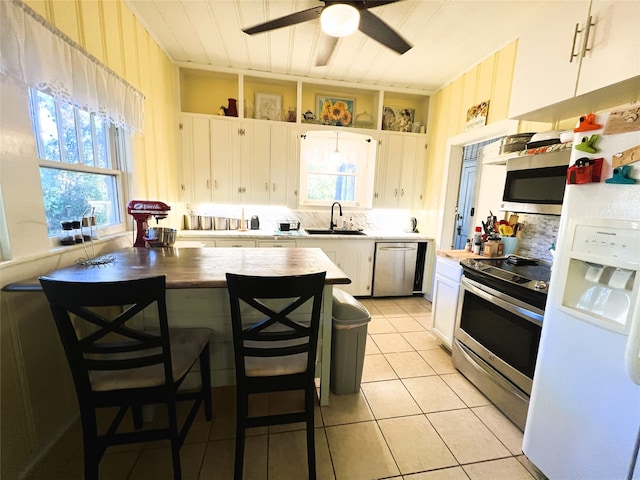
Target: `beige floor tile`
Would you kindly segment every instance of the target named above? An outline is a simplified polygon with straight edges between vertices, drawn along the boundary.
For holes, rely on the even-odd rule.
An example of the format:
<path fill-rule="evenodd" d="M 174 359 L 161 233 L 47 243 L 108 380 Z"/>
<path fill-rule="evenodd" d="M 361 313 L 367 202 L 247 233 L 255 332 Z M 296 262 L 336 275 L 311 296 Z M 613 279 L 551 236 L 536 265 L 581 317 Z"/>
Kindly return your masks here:
<path fill-rule="evenodd" d="M 394 302 L 390 303 L 384 303 L 375 305 L 383 316 L 387 317 L 404 316 L 408 314 L 401 306 Z"/>
<path fill-rule="evenodd" d="M 410 332 L 402 333 L 402 335 L 409 343 L 415 350 L 429 350 L 433 349 L 440 348 L 440 343 L 433 334 L 427 331 L 423 330 L 419 332 Z"/>
<path fill-rule="evenodd" d="M 415 350 L 413 348 L 400 333 L 386 333 L 384 334 L 373 334 L 369 336 L 376 344 L 382 353 L 390 353 Z"/>
<path fill-rule="evenodd" d="M 394 327 L 397 332 L 422 332 L 426 329 L 420 323 L 410 316 L 406 316 L 404 317 L 390 317 L 388 321 Z"/>
<path fill-rule="evenodd" d="M 516 458 L 527 470 L 535 480 L 549 480 L 528 458 L 524 455 L 519 455 Z"/>
<path fill-rule="evenodd" d="M 152 478 L 155 480 L 171 480 L 174 478 L 172 464 L 170 447 L 162 447 L 160 448 L 145 448 L 139 456 L 129 477 L 125 477 L 131 480 L 146 480 Z M 202 463 L 206 448 L 206 443 L 183 445 L 180 452 L 182 477 L 185 480 L 193 480 L 197 479 L 200 472 L 200 467 Z"/>
<path fill-rule="evenodd" d="M 401 305 L 403 309 L 408 313 L 412 315 L 425 315 L 431 313 L 430 305 L 418 303 L 414 304 Z"/>
<path fill-rule="evenodd" d="M 373 415 L 362 392 L 360 390 L 357 394 L 341 395 L 330 394 L 329 401 L 329 405 L 321 407 L 321 409 L 324 425 L 328 426 L 366 421 L 374 420 Z"/>
<path fill-rule="evenodd" d="M 362 385 L 362 389 L 369 405 L 376 419 L 379 419 L 418 414 L 422 412 L 405 387 L 400 380 L 390 380 L 392 381 L 373 382 Z"/>
<path fill-rule="evenodd" d="M 522 449 L 523 432 L 518 429 L 502 412 L 492 405 L 487 405 L 482 407 L 472 408 L 472 410 L 480 419 L 492 432 L 507 448 L 513 455 L 522 455 Z"/>
<path fill-rule="evenodd" d="M 470 382 L 460 373 L 454 373 L 440 376 L 447 384 L 463 401 L 468 407 L 473 407 L 491 405 L 491 402 Z"/>
<path fill-rule="evenodd" d="M 428 376 L 435 375 L 435 372 L 418 353 L 413 351 L 411 352 L 406 352 L 390 353 L 385 355 L 386 359 L 395 371 L 399 378 L 406 378 L 422 376 Z"/>
<path fill-rule="evenodd" d="M 426 330 L 430 330 L 433 326 L 433 317 L 431 313 L 423 315 L 419 315 L 413 314 L 412 317 L 423 326 Z"/>
<path fill-rule="evenodd" d="M 408 475 L 404 476 L 404 480 L 469 480 L 469 478 L 461 467 L 453 467 L 444 469 Z"/>
<path fill-rule="evenodd" d="M 402 380 L 407 389 L 420 407 L 423 413 L 427 413 L 464 408 L 467 406 L 460 399 L 440 377 L 436 376 L 424 377 L 408 378 Z"/>
<path fill-rule="evenodd" d="M 368 382 L 385 380 L 396 379 L 397 375 L 383 355 L 367 355 L 364 360 L 362 378 L 361 380 L 363 383 Z"/>
<path fill-rule="evenodd" d="M 442 347 L 438 347 L 430 350 L 419 351 L 420 354 L 435 371 L 439 374 L 457 373 L 456 369 L 453 365 L 451 358 L 451 354 Z"/>
<path fill-rule="evenodd" d="M 400 473 L 395 463 L 384 438 L 376 422 L 363 422 L 353 424 L 330 427 L 326 428 L 327 437 L 337 480 L 368 480 L 389 477 Z"/>
<path fill-rule="evenodd" d="M 234 470 L 235 439 L 225 439 L 208 442 L 199 478 L 199 480 L 227 480 L 233 478 Z M 246 437 L 245 444 L 245 450 L 243 472 L 243 479 L 248 480 L 267 480 L 267 447 L 268 443 L 266 435 Z"/>
<path fill-rule="evenodd" d="M 470 478 L 472 480 L 533 480 L 534 478 L 528 472 L 514 457 L 466 465 L 462 467 Z"/>
<path fill-rule="evenodd" d="M 372 340 L 370 336 L 367 336 L 367 340 L 365 346 L 365 355 L 381 354 L 381 353 L 374 341 Z"/>
<path fill-rule="evenodd" d="M 468 409 L 427 414 L 427 417 L 457 459 L 459 463 L 464 464 L 496 459 L 510 456 L 509 452 L 482 422 Z"/>
<path fill-rule="evenodd" d="M 454 466 L 458 464 L 452 454 L 424 415 L 417 415 L 378 421 L 381 431 L 386 439 L 395 460 L 402 474 L 405 474 Z"/>
<path fill-rule="evenodd" d="M 296 480 L 308 477 L 306 436 L 306 431 L 295 431 L 270 435 L 268 445 L 269 454 L 268 469 L 268 478 L 272 480 Z M 315 429 L 316 474 L 319 480 L 326 479 L 335 479 L 324 428 Z"/>
<path fill-rule="evenodd" d="M 393 333 L 397 333 L 398 332 L 389 320 L 390 319 L 380 316 L 378 317 L 372 317 L 370 321 L 367 326 L 367 332 L 370 334 Z"/>

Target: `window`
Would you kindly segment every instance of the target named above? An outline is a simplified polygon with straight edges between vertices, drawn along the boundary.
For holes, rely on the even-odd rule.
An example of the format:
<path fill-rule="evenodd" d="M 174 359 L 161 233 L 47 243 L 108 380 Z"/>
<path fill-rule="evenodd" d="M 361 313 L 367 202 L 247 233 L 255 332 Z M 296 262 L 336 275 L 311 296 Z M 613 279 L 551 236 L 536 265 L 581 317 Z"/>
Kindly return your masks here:
<path fill-rule="evenodd" d="M 40 165 L 41 182 L 49 236 L 53 236 L 61 232 L 61 222 L 79 220 L 84 216 L 95 216 L 98 228 L 121 223 L 119 195 L 121 179 L 118 154 L 122 149 L 118 141 L 118 130 L 103 119 L 86 111 L 63 102 L 44 92 L 31 89 L 30 94 L 31 114 Z"/>
<path fill-rule="evenodd" d="M 376 149 L 377 144 L 372 137 L 348 132 L 329 131 L 311 131 L 301 137 L 300 202 L 304 205 L 330 205 L 335 201 L 340 201 L 343 206 L 354 206 L 370 208 L 372 204 Z"/>

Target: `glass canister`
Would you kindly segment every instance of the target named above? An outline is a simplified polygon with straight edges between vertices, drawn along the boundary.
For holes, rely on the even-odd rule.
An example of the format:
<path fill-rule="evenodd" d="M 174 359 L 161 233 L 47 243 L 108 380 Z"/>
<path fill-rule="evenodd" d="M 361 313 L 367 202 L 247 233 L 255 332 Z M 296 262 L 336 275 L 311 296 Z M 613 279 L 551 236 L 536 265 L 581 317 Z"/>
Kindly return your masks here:
<path fill-rule="evenodd" d="M 59 236 L 61 245 L 75 245 L 75 239 L 73 229 L 73 222 L 61 222 L 62 231 Z"/>

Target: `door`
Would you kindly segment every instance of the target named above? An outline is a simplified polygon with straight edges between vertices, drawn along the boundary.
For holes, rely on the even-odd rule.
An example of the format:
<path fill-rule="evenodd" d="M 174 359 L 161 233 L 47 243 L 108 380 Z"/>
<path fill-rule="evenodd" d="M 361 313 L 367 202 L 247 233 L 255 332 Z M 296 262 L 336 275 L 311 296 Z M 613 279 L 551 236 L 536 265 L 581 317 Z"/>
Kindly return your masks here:
<path fill-rule="evenodd" d="M 466 242 L 469 237 L 470 227 L 475 217 L 475 213 L 472 204 L 474 196 L 474 191 L 476 171 L 476 158 L 468 160 L 464 160 L 462 168 L 456 217 L 456 227 L 454 235 L 454 249 L 459 250 L 464 249 Z"/>

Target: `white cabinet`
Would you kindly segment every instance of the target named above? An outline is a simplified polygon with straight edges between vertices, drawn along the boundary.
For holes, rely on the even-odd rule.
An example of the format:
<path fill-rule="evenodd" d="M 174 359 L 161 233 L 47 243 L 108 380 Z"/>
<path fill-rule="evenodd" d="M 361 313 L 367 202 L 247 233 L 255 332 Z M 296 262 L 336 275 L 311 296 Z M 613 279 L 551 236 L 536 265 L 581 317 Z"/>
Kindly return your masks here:
<path fill-rule="evenodd" d="M 297 246 L 295 240 L 259 240 L 256 245 L 261 248 L 293 248 Z"/>
<path fill-rule="evenodd" d="M 378 162 L 376 173 L 374 204 L 375 208 L 386 208 L 409 209 L 422 207 L 422 185 L 426 147 L 426 140 L 424 136 L 408 134 L 385 132 L 380 135 Z"/>
<path fill-rule="evenodd" d="M 340 239 L 336 240 L 312 239 L 306 239 L 299 242 L 298 246 L 307 248 L 321 248 L 326 255 L 349 277 L 352 283 L 345 285 L 340 285 L 341 289 L 355 296 L 367 296 L 371 295 L 371 289 L 373 261 L 375 242 L 361 239 L 356 240 Z"/>
<path fill-rule="evenodd" d="M 257 121 L 243 121 L 233 118 L 207 115 L 183 114 L 180 122 L 181 140 L 181 160 L 180 199 L 185 202 L 278 205 L 296 206 L 295 191 L 295 177 L 297 157 L 296 131 L 285 124 Z"/>
<path fill-rule="evenodd" d="M 451 259 L 446 257 L 436 256 L 436 269 L 434 281 L 433 308 L 433 323 L 432 332 L 451 350 L 453 341 L 455 322 L 457 313 L 458 303 L 458 298 L 460 287 L 460 281 L 462 274 L 462 268 L 457 260 Z"/>
<path fill-rule="evenodd" d="M 220 239 L 216 241 L 217 247 L 256 247 L 256 240 L 240 239 Z"/>
<path fill-rule="evenodd" d="M 640 75 L 640 54 L 638 49 L 640 17 L 640 1 L 575 1 L 571 2 L 552 2 L 541 19 L 531 22 L 532 27 L 520 36 L 518 43 L 518 50 L 512 87 L 509 116 L 545 120 L 544 116 L 529 116 L 525 114 L 571 99 L 581 96 Z M 612 97 L 609 102 L 616 102 L 615 94 L 629 101 L 624 93 L 630 87 L 615 87 L 612 92 L 600 92 L 599 97 Z M 566 117 L 573 115 L 571 110 Z"/>

